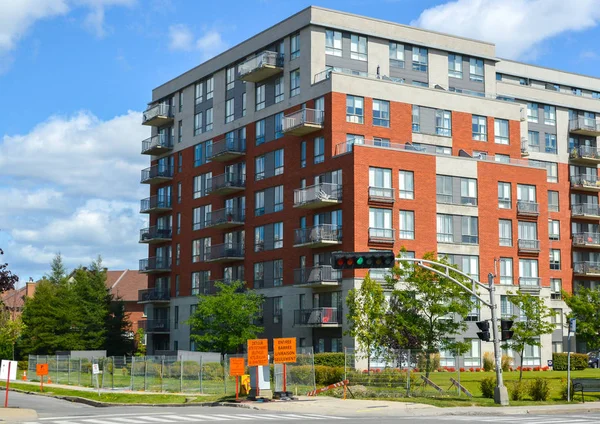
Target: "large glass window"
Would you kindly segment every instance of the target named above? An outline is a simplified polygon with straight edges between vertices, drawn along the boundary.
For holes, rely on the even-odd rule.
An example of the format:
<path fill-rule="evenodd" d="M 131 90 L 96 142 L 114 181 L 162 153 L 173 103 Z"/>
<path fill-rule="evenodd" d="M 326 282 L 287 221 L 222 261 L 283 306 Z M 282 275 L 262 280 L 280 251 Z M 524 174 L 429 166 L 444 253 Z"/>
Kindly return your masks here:
<path fill-rule="evenodd" d="M 255 192 L 255 216 L 259 216 L 264 215 L 265 211 L 265 192 L 263 190 Z"/>
<path fill-rule="evenodd" d="M 537 131 L 528 131 L 528 150 L 532 152 L 540 152 L 539 132 Z"/>
<path fill-rule="evenodd" d="M 275 164 L 274 175 L 279 175 L 283 174 L 284 170 L 284 149 L 279 149 L 274 152 L 274 160 Z"/>
<path fill-rule="evenodd" d="M 203 102 L 203 86 L 202 82 L 199 82 L 195 84 L 195 104 L 197 105 Z"/>
<path fill-rule="evenodd" d="M 436 110 L 436 134 L 447 137 L 451 137 L 451 112 L 443 110 Z"/>
<path fill-rule="evenodd" d="M 318 137 L 314 139 L 314 163 L 316 164 L 320 163 L 324 161 L 324 153 L 325 149 L 324 142 L 324 138 L 322 137 Z"/>
<path fill-rule="evenodd" d="M 420 110 L 419 106 L 413 104 L 412 109 L 412 132 L 420 132 Z"/>
<path fill-rule="evenodd" d="M 274 187 L 274 212 L 277 212 L 283 210 L 283 198 L 284 194 L 283 188 L 284 188 L 283 184 L 278 186 Z"/>
<path fill-rule="evenodd" d="M 404 68 L 405 66 L 404 49 L 405 49 L 403 44 L 393 42 L 389 42 L 389 53 L 390 65 L 391 67 Z"/>
<path fill-rule="evenodd" d="M 500 284 L 511 285 L 513 284 L 513 258 L 500 258 Z"/>
<path fill-rule="evenodd" d="M 367 61 L 367 37 L 351 34 L 351 59 L 354 59 L 362 61 Z"/>
<path fill-rule="evenodd" d="M 464 367 L 479 367 L 481 364 L 480 343 L 480 339 L 468 339 L 464 341 L 470 346 L 470 350 L 464 353 Z"/>
<path fill-rule="evenodd" d="M 202 127 L 203 113 L 199 112 L 194 115 L 194 135 L 197 135 L 202 133 Z"/>
<path fill-rule="evenodd" d="M 300 162 L 301 168 L 302 168 L 306 167 L 307 149 L 307 143 L 306 141 L 302 141 L 301 144 L 301 164 Z"/>
<path fill-rule="evenodd" d="M 265 175 L 265 158 L 264 156 L 260 156 L 255 158 L 255 179 L 256 181 L 264 179 Z"/>
<path fill-rule="evenodd" d="M 454 243 L 453 228 L 453 219 L 452 215 L 441 214 L 437 214 L 437 241 L 443 243 Z"/>
<path fill-rule="evenodd" d="M 275 139 L 277 139 L 283 137 L 283 130 L 284 112 L 280 112 L 280 113 L 275 114 Z"/>
<path fill-rule="evenodd" d="M 500 144 L 509 145 L 509 125 L 508 120 L 498 119 L 494 119 L 495 135 L 495 143 Z"/>
<path fill-rule="evenodd" d="M 373 125 L 377 126 L 388 127 L 390 126 L 390 106 L 388 101 L 373 99 Z"/>
<path fill-rule="evenodd" d="M 537 103 L 528 103 L 527 106 L 527 121 L 530 122 L 534 123 L 538 123 L 539 116 L 539 107 Z"/>
<path fill-rule="evenodd" d="M 194 177 L 193 184 L 193 198 L 196 199 L 205 196 L 209 193 L 211 187 L 210 187 L 212 179 L 212 172 L 207 173 L 203 174 Z"/>
<path fill-rule="evenodd" d="M 427 72 L 428 66 L 428 52 L 427 48 L 424 48 L 413 46 L 412 51 L 412 67 L 413 71 Z"/>
<path fill-rule="evenodd" d="M 483 141 L 487 141 L 487 121 L 486 117 L 482 116 L 472 115 L 472 136 L 473 140 Z"/>
<path fill-rule="evenodd" d="M 259 252 L 264 250 L 265 232 L 264 226 L 258 226 L 260 227 L 255 227 L 255 234 L 254 238 L 255 252 Z"/>
<path fill-rule="evenodd" d="M 347 122 L 363 124 L 364 118 L 364 98 L 350 95 L 347 95 L 346 106 L 346 116 Z"/>
<path fill-rule="evenodd" d="M 549 220 L 548 223 L 549 239 L 552 240 L 560 240 L 560 221 L 558 220 Z"/>
<path fill-rule="evenodd" d="M 512 220 L 500 219 L 499 222 L 499 246 L 512 246 L 513 242 L 512 237 Z"/>
<path fill-rule="evenodd" d="M 211 99 L 213 98 L 214 86 L 214 77 L 211 77 L 206 80 L 206 100 Z"/>
<path fill-rule="evenodd" d="M 234 119 L 235 108 L 234 107 L 234 98 L 232 98 L 227 100 L 225 105 L 226 107 L 225 118 L 225 122 L 228 123 L 233 121 Z"/>
<path fill-rule="evenodd" d="M 462 78 L 462 56 L 454 54 L 448 54 L 448 76 L 455 78 Z"/>
<path fill-rule="evenodd" d="M 548 153 L 557 154 L 557 142 L 556 135 L 554 134 L 550 134 L 546 133 L 545 136 L 545 152 Z"/>
<path fill-rule="evenodd" d="M 550 270 L 560 270 L 561 268 L 561 259 L 560 250 L 558 249 L 550 249 L 550 253 L 549 257 L 550 261 Z"/>
<path fill-rule="evenodd" d="M 210 108 L 206 110 L 206 120 L 205 131 L 211 131 L 213 128 L 213 108 Z"/>
<path fill-rule="evenodd" d="M 400 230 L 399 239 L 415 239 L 414 216 L 414 211 L 400 210 L 399 224 Z"/>
<path fill-rule="evenodd" d="M 297 69 L 290 72 L 290 97 L 293 97 L 300 94 L 300 71 L 301 70 Z"/>
<path fill-rule="evenodd" d="M 548 105 L 544 105 L 544 124 L 549 125 L 556 125 L 556 110 L 555 106 Z"/>
<path fill-rule="evenodd" d="M 273 230 L 274 244 L 273 248 L 276 249 L 283 248 L 283 222 L 273 223 Z"/>
<path fill-rule="evenodd" d="M 234 88 L 235 82 L 235 67 L 231 67 L 226 69 L 226 90 L 230 90 Z"/>
<path fill-rule="evenodd" d="M 295 34 L 290 37 L 290 60 L 292 60 L 300 56 L 300 34 Z"/>
<path fill-rule="evenodd" d="M 266 104 L 265 99 L 266 88 L 264 84 L 260 84 L 262 85 L 256 85 L 255 90 L 255 110 L 258 111 L 264 109 Z"/>
<path fill-rule="evenodd" d="M 255 125 L 256 131 L 255 129 L 256 144 L 257 146 L 264 143 L 265 141 L 265 121 L 263 118 L 262 120 L 256 121 Z"/>
<path fill-rule="evenodd" d="M 278 103 L 284 100 L 284 79 L 283 77 L 279 77 L 275 82 L 275 103 Z"/>
<path fill-rule="evenodd" d="M 482 59 L 470 58 L 470 81 L 483 82 L 484 78 L 484 64 Z"/>
<path fill-rule="evenodd" d="M 393 238 L 392 215 L 392 211 L 388 209 L 370 208 L 369 211 L 369 229 L 370 235 L 381 238 Z"/>
<path fill-rule="evenodd" d="M 399 198 L 404 199 L 414 199 L 414 175 L 413 171 L 405 171 L 401 170 L 399 173 Z"/>
<path fill-rule="evenodd" d="M 326 54 L 331 55 L 342 57 L 342 33 L 338 31 L 326 30 Z"/>
<path fill-rule="evenodd" d="M 548 210 L 551 212 L 558 212 L 559 210 L 559 192 L 557 191 L 548 191 Z"/>

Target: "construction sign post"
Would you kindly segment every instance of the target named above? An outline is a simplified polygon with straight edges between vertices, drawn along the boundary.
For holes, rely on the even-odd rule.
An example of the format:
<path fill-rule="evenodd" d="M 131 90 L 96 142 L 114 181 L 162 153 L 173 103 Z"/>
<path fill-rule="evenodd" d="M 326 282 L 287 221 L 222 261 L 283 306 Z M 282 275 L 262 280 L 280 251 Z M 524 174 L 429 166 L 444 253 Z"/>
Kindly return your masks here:
<path fill-rule="evenodd" d="M 268 339 L 253 339 L 248 341 L 248 367 L 256 367 L 256 394 L 258 398 L 260 392 L 259 375 L 259 366 L 269 366 L 268 345 Z"/>
<path fill-rule="evenodd" d="M 44 376 L 48 375 L 48 364 L 37 364 L 36 367 L 36 375 L 40 376 L 41 388 L 42 393 L 43 391 L 43 386 Z"/>
<path fill-rule="evenodd" d="M 283 364 L 283 391 L 286 392 L 287 391 L 286 382 L 286 376 L 287 372 L 286 367 L 286 363 L 295 363 L 297 360 L 296 337 L 291 338 L 274 338 L 274 363 L 278 363 Z"/>
<path fill-rule="evenodd" d="M 236 402 L 239 397 L 239 377 L 244 375 L 245 369 L 244 358 L 230 358 L 229 371 L 230 376 L 236 376 Z"/>

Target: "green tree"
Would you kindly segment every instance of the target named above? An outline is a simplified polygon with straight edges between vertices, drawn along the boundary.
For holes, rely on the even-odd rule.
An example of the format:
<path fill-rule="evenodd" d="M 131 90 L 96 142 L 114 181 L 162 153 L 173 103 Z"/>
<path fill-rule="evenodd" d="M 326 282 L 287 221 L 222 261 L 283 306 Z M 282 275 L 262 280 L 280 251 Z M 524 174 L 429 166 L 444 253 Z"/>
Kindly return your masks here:
<path fill-rule="evenodd" d="M 2 304 L 0 301 L 0 358 L 11 358 L 14 360 L 15 345 L 22 332 L 24 327 L 21 318 L 19 317 L 12 319 L 9 311 L 2 308 Z"/>
<path fill-rule="evenodd" d="M 146 355 L 146 346 L 144 343 L 144 330 L 141 328 L 139 328 L 136 333 L 134 337 L 134 356 L 141 357 L 147 356 Z"/>
<path fill-rule="evenodd" d="M 55 284 L 58 284 L 66 281 L 67 277 L 67 270 L 62 259 L 62 256 L 59 251 L 53 259 L 51 265 L 51 272 L 45 276 L 45 280 L 46 279 Z"/>
<path fill-rule="evenodd" d="M 12 273 L 9 269 L 7 263 L 0 263 L 0 294 L 6 291 L 13 289 L 19 280 L 18 276 Z M 0 255 L 1 257 L 4 253 L 0 247 Z"/>
<path fill-rule="evenodd" d="M 572 294 L 563 291 L 563 297 L 565 302 L 571 311 L 567 316 L 570 318 L 577 318 L 577 323 L 576 332 L 578 339 L 586 342 L 588 351 L 600 349 L 600 289 L 592 289 L 580 287 Z"/>
<path fill-rule="evenodd" d="M 263 300 L 263 296 L 251 290 L 245 290 L 243 282 L 235 281 L 227 284 L 215 282 L 216 294 L 212 295 L 198 295 L 198 303 L 196 311 L 187 322 L 191 327 L 192 333 L 191 337 L 197 344 L 200 350 L 207 351 L 220 352 L 223 360 L 225 354 L 235 352 L 249 339 L 253 339 L 262 332 L 263 328 L 254 324 L 261 314 Z"/>
<path fill-rule="evenodd" d="M 542 298 L 519 291 L 515 294 L 508 292 L 511 297 L 510 301 L 519 308 L 521 319 L 517 320 L 518 317 L 513 316 L 514 323 L 512 329 L 514 332 L 513 336 L 510 340 L 503 343 L 502 347 L 505 349 L 512 349 L 518 353 L 522 364 L 524 352 L 526 346 L 534 346 L 541 347 L 541 336 L 553 332 L 555 325 L 551 323 L 551 317 L 555 314 L 552 310 L 546 306 Z M 519 381 L 522 380 L 523 367 L 521 364 L 520 371 Z"/>
<path fill-rule="evenodd" d="M 387 321 L 387 325 L 393 325 L 392 331 L 397 334 L 404 332 L 413 335 L 419 340 L 426 354 L 426 376 L 428 377 L 431 370 L 431 354 L 441 349 L 447 349 L 460 352 L 464 350 L 463 344 L 453 340 L 467 329 L 465 319 L 474 305 L 470 294 L 450 279 L 418 266 L 410 262 L 400 260 L 400 265 L 396 264 L 391 271 L 391 275 L 386 277 L 387 284 L 393 288 L 393 301 L 403 306 L 397 309 L 394 319 Z M 434 261 L 442 265 L 451 266 L 446 259 L 436 260 L 433 252 L 427 252 L 422 259 Z M 451 270 L 449 276 L 467 286 L 471 286 L 467 278 Z M 445 272 L 444 268 L 440 266 L 439 271 Z"/>
<path fill-rule="evenodd" d="M 367 371 L 370 375 L 371 356 L 382 353 L 381 339 L 386 307 L 386 303 L 383 289 L 380 284 L 370 278 L 368 273 L 359 288 L 354 288 L 349 291 L 346 301 L 349 309 L 347 317 L 349 326 L 349 330 L 345 333 L 356 339 L 361 354 L 365 355 L 367 359 Z"/>
<path fill-rule="evenodd" d="M 134 341 L 131 337 L 131 323 L 125 309 L 125 303 L 119 298 L 115 298 L 111 296 L 111 300 L 109 306 L 109 312 L 106 317 L 105 329 L 106 327 L 105 347 L 108 356 L 122 356 L 131 354 L 134 347 Z"/>

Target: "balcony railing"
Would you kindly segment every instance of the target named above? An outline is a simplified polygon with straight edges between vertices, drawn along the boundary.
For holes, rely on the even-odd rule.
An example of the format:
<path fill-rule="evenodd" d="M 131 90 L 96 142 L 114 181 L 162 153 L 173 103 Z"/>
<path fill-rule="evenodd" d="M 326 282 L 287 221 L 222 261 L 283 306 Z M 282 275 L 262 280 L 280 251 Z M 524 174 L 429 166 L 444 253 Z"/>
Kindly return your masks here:
<path fill-rule="evenodd" d="M 205 228 L 209 227 L 220 228 L 229 228 L 237 226 L 244 225 L 245 219 L 244 213 L 236 209 L 230 208 L 224 208 L 217 210 L 213 211 L 207 214 L 207 220 L 206 218 Z"/>
<path fill-rule="evenodd" d="M 212 146 L 212 150 L 210 158 L 213 161 L 223 162 L 232 160 L 245 155 L 246 153 L 246 139 L 240 138 L 227 138 L 226 138 L 213 142 Z"/>
<path fill-rule="evenodd" d="M 477 206 L 478 202 L 478 197 L 459 196 L 455 196 L 451 194 L 447 194 L 437 193 L 436 196 L 436 202 L 442 204 L 448 204 L 466 206 Z"/>
<path fill-rule="evenodd" d="M 518 239 L 518 249 L 520 252 L 531 253 L 539 253 L 540 251 L 540 240 Z"/>
<path fill-rule="evenodd" d="M 165 103 L 161 103 L 150 107 L 143 113 L 143 120 L 142 124 L 152 126 L 160 126 L 164 125 L 173 120 L 173 113 L 171 105 Z"/>
<path fill-rule="evenodd" d="M 583 232 L 581 233 L 573 233 L 573 245 L 578 246 L 600 246 L 600 233 L 592 232 Z"/>
<path fill-rule="evenodd" d="M 138 321 L 138 328 L 143 329 L 147 333 L 169 333 L 170 327 L 170 320 L 166 319 L 156 319 L 152 320 L 142 320 Z"/>
<path fill-rule="evenodd" d="M 541 280 L 541 278 L 537 277 L 519 277 L 519 286 L 521 291 L 539 291 L 541 286 L 540 284 Z"/>
<path fill-rule="evenodd" d="M 295 247 L 322 247 L 324 246 L 340 244 L 342 240 L 342 229 L 340 226 L 329 224 L 322 224 L 311 227 L 296 229 L 295 231 L 294 244 Z"/>
<path fill-rule="evenodd" d="M 159 195 L 155 195 L 145 199 L 141 199 L 140 213 L 147 213 L 167 211 L 172 209 L 171 197 Z"/>
<path fill-rule="evenodd" d="M 170 291 L 166 288 L 152 288 L 146 289 L 138 290 L 138 303 L 151 302 L 165 302 L 170 300 Z"/>
<path fill-rule="evenodd" d="M 323 128 L 324 120 L 324 111 L 312 109 L 301 109 L 285 116 L 283 123 L 283 132 L 290 135 L 303 136 L 319 130 Z"/>
<path fill-rule="evenodd" d="M 337 184 L 329 183 L 322 183 L 304 188 L 294 190 L 294 207 L 311 209 L 325 207 L 341 203 L 342 197 L 342 186 Z"/>
<path fill-rule="evenodd" d="M 600 219 L 600 208 L 598 204 L 586 203 L 582 204 L 578 204 L 572 205 L 572 216 L 577 217 L 586 218 L 595 220 Z"/>
<path fill-rule="evenodd" d="M 517 201 L 517 211 L 518 215 L 527 216 L 538 216 L 539 214 L 539 204 L 535 202 L 525 201 Z"/>
<path fill-rule="evenodd" d="M 393 243 L 395 239 L 395 230 L 388 228 L 375 228 L 371 227 L 369 230 L 369 241 L 374 242 Z"/>
<path fill-rule="evenodd" d="M 294 284 L 311 287 L 339 285 L 341 282 L 342 275 L 340 270 L 336 270 L 327 265 L 318 265 L 311 267 L 299 268 L 294 270 Z"/>
<path fill-rule="evenodd" d="M 173 176 L 173 170 L 171 167 L 159 165 L 154 165 L 141 171 L 141 183 L 146 184 L 153 184 L 165 182 L 171 180 Z"/>
<path fill-rule="evenodd" d="M 173 148 L 173 138 L 164 134 L 158 134 L 142 141 L 142 148 L 141 153 L 148 155 L 159 155 L 165 153 L 169 151 Z"/>
<path fill-rule="evenodd" d="M 600 180 L 597 175 L 585 174 L 578 174 L 570 177 L 571 186 L 578 189 L 582 190 L 593 191 L 600 191 Z"/>
<path fill-rule="evenodd" d="M 164 228 L 156 226 L 152 226 L 140 230 L 140 243 L 148 243 L 152 244 L 172 240 L 172 228 Z"/>
<path fill-rule="evenodd" d="M 165 257 L 152 257 L 148 258 L 139 260 L 139 271 L 142 273 L 151 273 L 166 272 L 170 271 L 171 267 L 171 258 Z"/>
<path fill-rule="evenodd" d="M 369 200 L 371 201 L 387 203 L 393 203 L 395 199 L 394 198 L 394 188 L 373 187 L 369 187 Z"/>
<path fill-rule="evenodd" d="M 581 146 L 573 147 L 570 152 L 570 159 L 573 161 L 581 162 L 600 163 L 600 149 L 594 146 L 586 146 L 585 145 Z"/>
<path fill-rule="evenodd" d="M 244 259 L 244 248 L 243 244 L 237 243 L 224 243 L 220 244 L 211 246 L 206 256 L 208 261 L 217 262 L 230 262 L 242 260 Z"/>
<path fill-rule="evenodd" d="M 521 155 L 522 157 L 526 157 L 529 156 L 529 150 L 528 143 L 527 139 L 522 139 L 521 144 Z"/>
<path fill-rule="evenodd" d="M 254 82 L 258 82 L 277 74 L 281 73 L 283 70 L 283 55 L 276 52 L 268 51 L 264 51 L 241 63 L 238 67 L 239 78 L 245 81 Z"/>
<path fill-rule="evenodd" d="M 225 173 L 215 176 L 207 181 L 207 191 L 214 194 L 226 195 L 244 190 L 246 185 L 246 174 L 230 173 Z"/>
<path fill-rule="evenodd" d="M 574 262 L 573 265 L 574 273 L 578 275 L 591 275 L 595 276 L 600 275 L 600 262 L 583 261 L 581 262 Z"/>
<path fill-rule="evenodd" d="M 600 123 L 592 118 L 579 117 L 569 121 L 569 131 L 573 133 L 591 136 L 600 136 Z"/>
<path fill-rule="evenodd" d="M 341 326 L 342 322 L 342 310 L 334 307 L 322 307 L 320 308 L 294 310 L 294 325 L 299 326 L 311 326 L 316 327 L 335 326 L 333 327 Z"/>

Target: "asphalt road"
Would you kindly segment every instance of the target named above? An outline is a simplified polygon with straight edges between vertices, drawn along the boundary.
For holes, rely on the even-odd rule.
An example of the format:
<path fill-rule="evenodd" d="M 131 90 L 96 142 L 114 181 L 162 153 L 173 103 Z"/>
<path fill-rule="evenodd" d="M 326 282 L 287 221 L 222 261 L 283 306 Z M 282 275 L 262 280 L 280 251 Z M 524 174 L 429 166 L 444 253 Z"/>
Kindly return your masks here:
<path fill-rule="evenodd" d="M 490 416 L 378 416 L 377 411 L 358 413 L 354 416 L 337 416 L 320 414 L 307 408 L 303 413 L 292 413 L 256 410 L 243 408 L 219 407 L 94 407 L 46 397 L 10 392 L 10 406 L 35 409 L 40 417 L 36 420 L 28 423 L 51 424 L 127 424 L 190 423 L 227 422 L 259 422 L 263 423 L 292 421 L 301 422 L 337 422 L 350 424 L 367 422 L 376 423 L 384 423 L 411 424 L 415 422 L 425 424 L 499 423 L 505 424 L 600 424 L 600 414 L 546 415 L 532 415 L 492 416 L 494 411 L 490 408 Z"/>

